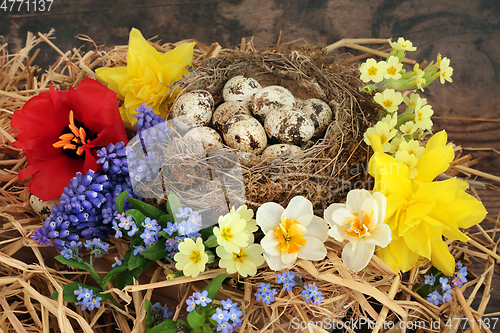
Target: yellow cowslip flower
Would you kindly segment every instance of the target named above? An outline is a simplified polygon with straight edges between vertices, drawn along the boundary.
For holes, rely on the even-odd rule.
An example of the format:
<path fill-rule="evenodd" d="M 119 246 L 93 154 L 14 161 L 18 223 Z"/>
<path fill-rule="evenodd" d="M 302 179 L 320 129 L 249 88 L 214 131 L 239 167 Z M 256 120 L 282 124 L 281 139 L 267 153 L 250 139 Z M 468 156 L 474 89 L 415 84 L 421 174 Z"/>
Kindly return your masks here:
<path fill-rule="evenodd" d="M 424 105 L 422 104 L 422 100 L 421 99 L 416 102 L 414 119 L 418 127 L 424 130 L 431 130 L 433 123 L 431 119 L 431 115 L 432 116 L 434 112 L 431 107 L 430 105 Z"/>
<path fill-rule="evenodd" d="M 185 68 L 192 63 L 194 42 L 181 44 L 172 50 L 162 54 L 146 41 L 139 30 L 134 28 L 130 31 L 129 40 L 129 46 L 127 54 L 127 66 L 111 67 L 104 67 L 96 69 L 96 76 L 107 84 L 109 88 L 117 93 L 119 99 L 125 101 L 119 110 L 126 127 L 134 126 L 138 120 L 134 117 L 136 108 L 140 105 L 146 103 L 149 107 L 153 107 L 154 112 L 166 117 L 160 105 L 166 101 L 168 103 L 174 100 L 179 92 L 169 87 L 189 71 Z"/>
<path fill-rule="evenodd" d="M 417 48 L 413 46 L 411 41 L 407 40 L 403 40 L 405 39 L 403 37 L 399 37 L 397 41 L 398 42 L 392 42 L 389 38 L 389 43 L 394 50 L 401 51 L 416 51 Z"/>
<path fill-rule="evenodd" d="M 386 70 L 387 64 L 385 61 L 381 61 L 377 62 L 374 58 L 369 58 L 366 62 L 361 65 L 359 69 L 361 73 L 360 79 L 364 82 L 372 81 L 376 83 L 382 81 L 384 78 L 384 74 Z"/>
<path fill-rule="evenodd" d="M 397 80 L 401 78 L 402 76 L 400 72 L 403 66 L 402 62 L 401 64 L 398 57 L 394 56 L 390 56 L 387 61 L 387 65 L 386 70 L 384 74 L 384 78 Z"/>
<path fill-rule="evenodd" d="M 441 84 L 445 84 L 445 80 L 451 83 L 452 81 L 451 76 L 453 73 L 453 68 L 449 66 L 451 60 L 445 57 L 440 62 L 440 72 L 439 70 Z"/>
<path fill-rule="evenodd" d="M 403 96 L 403 100 L 404 102 L 408 107 L 409 108 L 415 108 L 418 101 L 421 101 L 421 104 L 422 106 L 427 104 L 427 99 L 423 98 L 421 98 L 419 94 L 415 93 L 411 93 L 410 96 L 411 97 Z"/>
<path fill-rule="evenodd" d="M 403 97 L 399 91 L 395 91 L 394 89 L 385 89 L 384 91 L 380 93 L 376 93 L 374 97 L 373 96 L 373 100 L 384 107 L 387 111 L 388 112 L 396 112 L 398 109 L 399 103 L 400 105 L 403 101 Z"/>
<path fill-rule="evenodd" d="M 426 82 L 426 80 L 424 77 L 424 71 L 420 69 L 418 64 L 415 64 L 413 71 L 414 76 L 413 79 L 414 82 L 413 82 L 416 87 L 422 91 L 424 91 L 423 88 Z"/>
<path fill-rule="evenodd" d="M 395 129 L 391 130 L 389 123 L 385 122 L 379 121 L 372 127 L 368 128 L 364 135 L 364 141 L 369 145 L 371 144 L 369 138 L 369 134 L 374 133 L 381 138 L 381 142 L 383 149 L 383 151 L 388 152 L 391 148 L 390 142 L 398 132 Z"/>
<path fill-rule="evenodd" d="M 419 127 L 417 126 L 415 122 L 412 121 L 408 121 L 400 126 L 400 131 L 403 132 L 404 135 L 411 135 L 417 131 Z"/>
<path fill-rule="evenodd" d="M 398 117 L 397 112 L 393 112 L 395 113 L 389 114 L 381 119 L 380 121 L 389 124 L 390 131 L 394 130 L 397 124 Z"/>
<path fill-rule="evenodd" d="M 455 269 L 453 256 L 449 252 L 448 247 L 442 236 L 452 240 L 466 241 L 470 239 L 458 228 L 466 229 L 482 221 L 486 215 L 486 210 L 482 203 L 464 191 L 468 188 L 467 182 L 454 178 L 442 181 L 433 181 L 437 175 L 445 171 L 454 157 L 453 147 L 446 145 L 447 135 L 445 130 L 437 133 L 430 138 L 422 155 L 415 166 L 419 173 L 414 178 L 410 179 L 408 166 L 383 152 L 380 137 L 375 134 L 369 134 L 369 138 L 374 151 L 369 163 L 369 172 L 375 179 L 374 191 L 380 192 L 387 197 L 387 209 L 385 222 L 392 229 L 392 242 L 386 247 L 380 249 L 375 253 L 394 270 L 405 272 L 411 269 L 422 257 L 430 259 L 433 265 L 446 275 L 452 275 Z"/>
<path fill-rule="evenodd" d="M 407 142 L 406 141 L 402 142 L 401 143 L 398 148 L 399 151 L 405 151 L 409 154 L 413 155 L 418 159 L 422 156 L 425 150 L 425 148 L 420 146 L 420 142 L 417 140 L 411 140 Z"/>

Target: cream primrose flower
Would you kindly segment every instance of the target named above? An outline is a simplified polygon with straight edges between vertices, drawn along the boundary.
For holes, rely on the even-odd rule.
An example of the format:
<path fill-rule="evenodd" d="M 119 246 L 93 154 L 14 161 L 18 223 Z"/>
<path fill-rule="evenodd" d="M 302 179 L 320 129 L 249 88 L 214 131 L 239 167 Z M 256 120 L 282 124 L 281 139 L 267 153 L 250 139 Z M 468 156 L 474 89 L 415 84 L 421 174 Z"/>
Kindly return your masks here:
<path fill-rule="evenodd" d="M 219 266 L 226 269 L 227 273 L 230 274 L 238 272 L 242 277 L 253 276 L 257 273 L 257 267 L 263 264 L 265 260 L 262 254 L 263 250 L 261 245 L 257 244 L 252 244 L 245 248 L 240 248 L 239 251 L 229 253 L 221 246 L 217 246 L 216 251 L 217 255 L 221 258 L 219 262 Z"/>
<path fill-rule="evenodd" d="M 174 259 L 176 262 L 175 266 L 177 270 L 182 270 L 185 276 L 197 277 L 201 271 L 203 272 L 208 261 L 208 256 L 205 252 L 205 247 L 202 238 L 198 237 L 195 242 L 189 238 L 185 238 L 183 242 L 178 245 L 179 252 L 175 254 Z"/>
<path fill-rule="evenodd" d="M 383 106 L 386 110 L 387 111 L 392 113 L 397 111 L 398 110 L 398 106 L 403 102 L 403 100 L 401 92 L 397 92 L 393 89 L 386 89 L 381 93 L 376 93 L 374 97 L 374 101 Z"/>
<path fill-rule="evenodd" d="M 372 127 L 368 128 L 364 135 L 364 140 L 367 145 L 371 145 L 367 134 L 374 133 L 381 137 L 382 142 L 382 146 L 384 150 L 384 152 L 388 152 L 390 150 L 391 146 L 390 142 L 393 137 L 398 133 L 396 129 L 391 130 L 389 124 L 385 122 L 379 121 Z"/>
<path fill-rule="evenodd" d="M 323 219 L 313 214 L 313 207 L 311 202 L 302 196 L 297 196 L 292 198 L 286 209 L 276 203 L 271 202 L 265 203 L 257 210 L 256 216 L 256 220 L 265 235 L 261 242 L 264 257 L 270 269 L 277 271 L 290 267 L 296 262 L 297 258 L 309 260 L 322 260 L 326 255 L 326 249 L 324 243 L 328 237 L 328 225 Z"/>
<path fill-rule="evenodd" d="M 398 134 L 390 141 L 390 147 L 388 151 L 390 153 L 394 155 L 398 150 L 401 143 L 406 142 L 405 138 Z"/>
<path fill-rule="evenodd" d="M 379 82 L 383 80 L 387 65 L 386 61 L 381 61 L 377 62 L 374 58 L 369 58 L 366 62 L 361 65 L 359 69 L 361 73 L 360 79 L 364 82 L 369 82 L 370 80 L 374 82 Z"/>
<path fill-rule="evenodd" d="M 413 71 L 414 76 L 413 79 L 412 79 L 415 86 L 422 91 L 424 91 L 423 89 L 423 85 L 425 85 L 426 81 L 426 80 L 424 77 L 424 71 L 419 68 L 419 64 L 415 64 Z"/>
<path fill-rule="evenodd" d="M 398 116 L 396 111 L 395 113 L 389 114 L 381 119 L 381 123 L 382 122 L 389 124 L 389 127 L 391 131 L 394 130 L 397 124 Z"/>
<path fill-rule="evenodd" d="M 252 234 L 258 230 L 258 227 L 254 218 L 253 220 L 254 213 L 252 209 L 248 209 L 246 205 L 242 205 L 244 206 L 241 206 L 235 211 L 233 206 L 230 211 L 238 213 L 242 219 L 246 220 L 246 228 L 245 228 L 248 233 Z M 251 243 L 249 240 L 249 244 L 254 242 L 253 241 L 252 239 Z"/>
<path fill-rule="evenodd" d="M 219 226 L 213 227 L 213 233 L 216 237 L 218 245 L 223 246 L 227 253 L 238 252 L 240 248 L 246 247 L 253 242 L 253 234 L 247 230 L 247 220 L 241 217 L 240 214 L 231 209 L 231 210 L 228 214 L 219 217 L 218 222 Z M 247 212 L 242 210 L 242 214 L 247 214 Z"/>
<path fill-rule="evenodd" d="M 415 93 L 411 93 L 409 99 L 407 96 L 403 96 L 403 100 L 406 105 L 410 108 L 416 109 L 415 108 L 417 103 L 420 99 L 422 106 L 426 104 L 427 104 L 427 99 L 423 98 L 421 98 L 419 94 Z"/>
<path fill-rule="evenodd" d="M 431 130 L 433 123 L 431 119 L 431 115 L 432 116 L 434 112 L 431 107 L 430 105 L 422 105 L 422 101 L 421 100 L 417 102 L 417 104 L 415 108 L 415 121 L 418 127 L 424 130 Z"/>
<path fill-rule="evenodd" d="M 404 38 L 403 37 L 399 37 L 397 41 L 398 42 L 392 42 L 389 38 L 389 43 L 394 50 L 401 51 L 416 51 L 417 47 L 413 47 L 412 42 L 408 40 L 404 40 Z"/>
<path fill-rule="evenodd" d="M 451 83 L 452 81 L 451 76 L 453 73 L 453 68 L 449 66 L 451 60 L 445 57 L 440 62 L 440 72 L 439 70 L 441 84 L 445 84 L 445 80 Z"/>
<path fill-rule="evenodd" d="M 411 121 L 409 121 L 400 126 L 400 131 L 403 132 L 404 135 L 411 135 L 417 131 L 418 129 L 418 127 L 415 122 Z"/>
<path fill-rule="evenodd" d="M 391 241 L 391 230 L 389 226 L 384 223 L 386 212 L 387 201 L 385 197 L 382 193 L 378 192 L 371 193 L 363 189 L 356 189 L 350 191 L 347 196 L 347 200 L 345 204 L 334 203 L 327 208 L 324 212 L 324 218 L 330 224 L 331 228 L 327 234 L 339 241 L 349 240 L 349 242 L 344 248 L 342 254 L 342 259 L 345 265 L 355 272 L 361 271 L 369 262 L 375 250 L 375 246 L 386 247 Z"/>
<path fill-rule="evenodd" d="M 395 155 L 396 160 L 397 160 L 407 165 L 409 170 L 409 179 L 413 179 L 414 178 L 418 175 L 418 171 L 415 167 L 418 161 L 418 160 L 415 155 L 411 154 L 408 153 L 408 151 L 404 151 L 398 150 Z"/>
<path fill-rule="evenodd" d="M 385 70 L 384 77 L 386 79 L 392 79 L 397 80 L 401 78 L 402 76 L 400 72 L 403 66 L 402 62 L 401 64 L 398 57 L 394 56 L 390 56 L 387 61 L 386 72 Z"/>
<path fill-rule="evenodd" d="M 425 147 L 421 147 L 419 141 L 415 140 L 411 140 L 407 142 L 401 142 L 401 143 L 398 148 L 399 151 L 405 151 L 413 155 L 418 159 L 420 158 L 425 150 Z"/>

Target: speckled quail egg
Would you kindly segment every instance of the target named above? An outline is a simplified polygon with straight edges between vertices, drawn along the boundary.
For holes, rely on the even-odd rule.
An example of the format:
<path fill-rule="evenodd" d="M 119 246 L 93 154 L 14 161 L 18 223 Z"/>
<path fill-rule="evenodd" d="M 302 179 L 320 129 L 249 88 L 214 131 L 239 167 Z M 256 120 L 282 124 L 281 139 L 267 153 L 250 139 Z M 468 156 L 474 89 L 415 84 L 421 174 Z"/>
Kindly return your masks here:
<path fill-rule="evenodd" d="M 314 133 L 314 124 L 308 115 L 296 108 L 292 107 L 281 107 L 270 111 L 265 120 L 264 127 L 269 137 L 282 143 L 286 143 L 300 145 L 311 139 Z"/>
<path fill-rule="evenodd" d="M 214 101 L 212 96 L 208 91 L 202 90 L 194 90 L 183 94 L 176 100 L 172 107 L 173 121 L 175 126 L 182 130 L 186 131 L 193 127 L 199 127 L 208 124 L 212 116 L 214 105 Z"/>
<path fill-rule="evenodd" d="M 331 109 L 328 104 L 323 101 L 319 99 L 310 99 L 303 101 L 297 105 L 298 109 L 309 115 L 315 126 L 315 131 L 313 135 L 312 139 L 316 139 L 322 137 L 324 133 L 333 119 L 333 113 Z"/>
<path fill-rule="evenodd" d="M 238 102 L 247 105 L 254 94 L 259 91 L 263 87 L 255 79 L 239 75 L 234 77 L 227 81 L 223 89 L 223 98 L 225 102 Z"/>
<path fill-rule="evenodd" d="M 301 152 L 303 150 L 299 147 L 294 145 L 288 144 L 273 144 L 275 145 L 270 145 L 263 151 L 262 155 L 266 157 L 276 157 L 280 156 L 284 154 L 289 155 L 294 155 Z"/>
<path fill-rule="evenodd" d="M 200 126 L 202 127 L 197 127 L 190 130 L 184 135 L 184 140 L 188 140 L 192 142 L 200 142 L 205 150 L 219 149 L 223 147 L 223 142 L 221 136 L 214 129 L 204 126 Z"/>
<path fill-rule="evenodd" d="M 273 109 L 285 106 L 293 107 L 295 104 L 295 98 L 291 92 L 285 88 L 280 86 L 269 86 L 262 89 L 255 94 L 252 98 L 250 102 L 250 108 L 253 113 L 259 120 L 264 121 L 268 113 Z"/>
<path fill-rule="evenodd" d="M 53 206 L 60 203 L 60 199 L 58 198 L 47 201 L 44 201 L 34 195 L 30 195 L 30 204 L 34 211 L 44 220 L 50 216 L 51 214 L 50 210 L 54 207 Z"/>
<path fill-rule="evenodd" d="M 251 113 L 248 108 L 244 105 L 238 102 L 225 102 L 218 106 L 214 112 L 212 117 L 213 127 L 215 129 L 222 132 L 223 126 L 229 119 L 235 115 L 240 114 L 246 114 L 251 116 Z"/>
<path fill-rule="evenodd" d="M 235 115 L 226 122 L 223 129 L 223 137 L 226 144 L 232 148 L 237 149 L 243 152 L 248 152 L 256 154 L 260 154 L 267 146 L 267 138 L 265 130 L 258 120 L 248 115 Z"/>

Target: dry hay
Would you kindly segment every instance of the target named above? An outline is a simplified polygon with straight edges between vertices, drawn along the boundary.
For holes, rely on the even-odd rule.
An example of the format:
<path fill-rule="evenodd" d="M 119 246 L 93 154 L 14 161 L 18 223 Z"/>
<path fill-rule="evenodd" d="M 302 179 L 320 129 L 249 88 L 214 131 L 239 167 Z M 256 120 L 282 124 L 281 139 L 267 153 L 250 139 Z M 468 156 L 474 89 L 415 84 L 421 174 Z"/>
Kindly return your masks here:
<path fill-rule="evenodd" d="M 92 313 L 84 312 L 74 305 L 50 298 L 51 293 L 69 282 L 79 281 L 89 283 L 87 273 L 67 268 L 53 260 L 56 251 L 52 248 L 39 247 L 30 237 L 33 230 L 42 225 L 42 221 L 36 216 L 29 205 L 29 193 L 16 174 L 26 166 L 25 155 L 11 144 L 16 138 L 10 126 L 10 118 L 13 111 L 19 109 L 30 97 L 47 90 L 50 83 L 61 90 L 76 84 L 86 77 L 94 77 L 92 70 L 101 64 L 118 65 L 125 63 L 126 46 L 118 46 L 108 53 L 98 49 L 82 54 L 76 49 L 65 52 L 59 51 L 61 58 L 44 73 L 31 65 L 38 52 L 31 52 L 38 42 L 48 42 L 49 35 L 40 35 L 36 38 L 29 34 L 25 48 L 16 54 L 7 54 L 5 43 L 0 48 L 0 194 L 0 215 L 1 219 L 0 244 L 0 332 L 110 332 L 118 330 L 125 332 L 144 332 L 144 299 L 167 302 L 176 319 L 185 315 L 184 300 L 194 291 L 198 291 L 224 270 L 212 269 L 200 274 L 196 279 L 184 277 L 166 281 L 164 275 L 172 271 L 171 266 L 158 262 L 134 285 L 121 290 L 111 289 L 112 295 L 123 308 L 107 303 Z M 293 317 L 305 322 L 320 322 L 326 318 L 335 321 L 362 318 L 375 320 L 424 322 L 428 323 L 456 318 L 476 319 L 475 328 L 468 331 L 479 332 L 477 324 L 500 314 L 486 312 L 496 263 L 500 258 L 497 247 L 499 240 L 498 218 L 486 217 L 492 228 L 477 226 L 468 231 L 472 240 L 467 243 L 450 243 L 450 248 L 455 258 L 470 266 L 469 281 L 456 291 L 453 300 L 439 307 L 433 305 L 412 292 L 413 287 L 421 283 L 431 267 L 427 260 L 406 274 L 396 275 L 375 255 L 365 271 L 353 275 L 340 260 L 343 244 L 330 240 L 326 243 L 329 258 L 319 263 L 299 261 L 293 270 L 301 275 L 305 283 L 315 282 L 324 293 L 325 301 L 323 306 L 305 305 L 300 296 L 288 293 L 279 294 L 276 302 L 270 306 L 255 302 L 256 285 L 262 280 L 274 280 L 276 274 L 263 266 L 256 277 L 244 278 L 234 275 L 223 286 L 216 302 L 229 297 L 241 304 L 245 314 L 242 332 L 292 332 Z M 209 47 L 198 44 L 194 54 L 197 62 L 218 55 L 234 56 L 230 50 L 221 50 L 217 43 Z M 109 268 L 114 256 L 122 256 L 127 246 L 124 242 L 115 242 L 99 266 Z M 466 171 L 475 174 L 469 156 L 456 160 L 455 172 Z M 240 53 L 239 57 L 254 57 L 251 43 L 243 43 L 240 51 L 250 51 L 250 56 Z M 175 44 L 153 45 L 163 52 Z M 317 158 L 318 148 L 312 147 L 310 158 Z M 275 59 L 284 56 L 270 53 L 264 57 Z M 304 73 L 310 77 L 302 66 L 294 73 Z M 484 186 L 481 182 L 470 180 L 471 185 Z M 248 168 L 266 168 L 257 163 Z M 295 53 L 295 59 L 304 59 L 300 53 Z M 221 62 L 222 58 L 208 63 L 213 65 Z M 319 328 L 308 332 L 326 332 Z M 479 301 L 477 306 L 470 306 L 474 300 Z M 294 163 L 281 159 L 279 163 Z M 279 201 L 285 198 L 272 197 Z M 487 333 L 493 330 L 481 329 Z M 276 168 L 276 173 L 284 171 Z"/>

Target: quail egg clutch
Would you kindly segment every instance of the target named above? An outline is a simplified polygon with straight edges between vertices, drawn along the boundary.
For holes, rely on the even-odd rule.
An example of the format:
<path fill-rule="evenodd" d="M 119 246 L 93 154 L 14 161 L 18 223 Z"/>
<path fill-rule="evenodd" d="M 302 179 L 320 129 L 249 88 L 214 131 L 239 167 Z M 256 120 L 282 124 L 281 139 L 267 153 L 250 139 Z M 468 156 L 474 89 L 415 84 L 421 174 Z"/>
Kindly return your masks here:
<path fill-rule="evenodd" d="M 329 105 L 320 99 L 299 100 L 285 87 L 274 85 L 263 87 L 256 79 L 239 75 L 233 77 L 226 82 L 222 92 L 223 102 L 215 108 L 213 96 L 207 90 L 195 90 L 187 92 L 178 97 L 172 107 L 173 122 L 177 129 L 189 132 L 184 136 L 185 140 L 195 140 L 200 141 L 205 149 L 219 149 L 224 144 L 243 153 L 261 154 L 265 157 L 274 157 L 284 154 L 297 154 L 312 141 L 323 137 L 329 125 L 335 118 Z"/>

